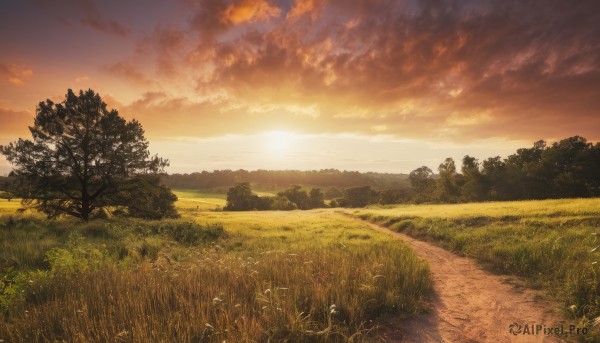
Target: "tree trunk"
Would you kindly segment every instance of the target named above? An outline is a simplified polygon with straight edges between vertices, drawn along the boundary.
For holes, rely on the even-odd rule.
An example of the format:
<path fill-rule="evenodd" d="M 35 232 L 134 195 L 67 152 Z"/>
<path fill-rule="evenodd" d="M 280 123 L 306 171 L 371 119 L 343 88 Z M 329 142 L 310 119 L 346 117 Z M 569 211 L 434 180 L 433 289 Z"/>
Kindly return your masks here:
<path fill-rule="evenodd" d="M 87 184 L 84 183 L 82 186 L 82 192 L 81 213 L 81 218 L 86 222 L 88 222 L 90 213 L 91 211 L 91 203 L 90 198 L 87 191 Z"/>

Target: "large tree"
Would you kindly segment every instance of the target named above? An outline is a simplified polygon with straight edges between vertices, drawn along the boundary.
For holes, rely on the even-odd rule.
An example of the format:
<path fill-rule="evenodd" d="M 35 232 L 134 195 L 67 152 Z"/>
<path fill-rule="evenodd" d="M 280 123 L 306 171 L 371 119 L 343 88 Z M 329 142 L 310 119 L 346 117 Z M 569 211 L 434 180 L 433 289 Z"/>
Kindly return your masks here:
<path fill-rule="evenodd" d="M 14 174 L 20 187 L 20 194 L 25 204 L 46 213 L 51 218 L 64 214 L 71 215 L 87 221 L 94 212 L 105 206 L 123 206 L 130 207 L 136 203 L 135 192 L 140 192 L 138 197 L 148 203 L 148 192 L 173 201 L 173 197 L 165 196 L 164 192 L 168 190 L 154 182 L 131 192 L 141 176 L 160 173 L 168 165 L 168 161 L 149 154 L 147 141 L 140 123 L 135 120 L 127 121 L 115 110 L 109 110 L 100 96 L 92 90 L 80 91 L 78 95 L 69 89 L 63 102 L 58 103 L 48 100 L 39 103 L 33 126 L 29 127 L 33 140 L 20 139 L 6 146 L 0 146 L 0 151 L 14 167 Z"/>

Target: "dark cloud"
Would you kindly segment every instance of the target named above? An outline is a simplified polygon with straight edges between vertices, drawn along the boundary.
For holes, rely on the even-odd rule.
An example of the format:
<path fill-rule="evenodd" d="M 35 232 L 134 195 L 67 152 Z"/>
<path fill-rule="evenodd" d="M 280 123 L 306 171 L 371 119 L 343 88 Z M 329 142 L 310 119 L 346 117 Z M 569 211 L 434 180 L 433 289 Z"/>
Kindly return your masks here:
<path fill-rule="evenodd" d="M 89 16 L 81 19 L 81 24 L 96 30 L 107 33 L 116 35 L 121 37 L 125 37 L 129 35 L 131 31 L 123 25 L 113 20 L 101 20 L 94 16 Z"/>
<path fill-rule="evenodd" d="M 43 8 L 54 15 L 59 22 L 64 25 L 70 26 L 75 18 L 78 18 L 79 23 L 84 26 L 100 32 L 120 37 L 128 37 L 131 33 L 131 29 L 125 25 L 115 20 L 110 18 L 104 13 L 98 9 L 98 5 L 103 1 L 95 0 L 29 0 L 33 3 Z"/>

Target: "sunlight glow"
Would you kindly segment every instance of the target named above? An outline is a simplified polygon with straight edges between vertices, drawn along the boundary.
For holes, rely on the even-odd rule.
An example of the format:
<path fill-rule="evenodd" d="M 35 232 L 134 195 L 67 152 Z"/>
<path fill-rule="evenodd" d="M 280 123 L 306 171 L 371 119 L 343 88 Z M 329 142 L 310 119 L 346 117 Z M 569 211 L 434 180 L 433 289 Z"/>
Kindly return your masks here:
<path fill-rule="evenodd" d="M 266 151 L 271 154 L 281 155 L 289 151 L 292 147 L 293 141 L 297 140 L 297 134 L 285 131 L 278 131 L 271 131 L 263 133 L 262 135 Z"/>

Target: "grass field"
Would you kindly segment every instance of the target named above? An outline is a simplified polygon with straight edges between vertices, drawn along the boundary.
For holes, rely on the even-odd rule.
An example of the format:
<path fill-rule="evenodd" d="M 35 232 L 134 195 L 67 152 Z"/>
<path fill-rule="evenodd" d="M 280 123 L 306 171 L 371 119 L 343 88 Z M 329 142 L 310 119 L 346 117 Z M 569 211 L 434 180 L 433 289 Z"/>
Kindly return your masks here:
<path fill-rule="evenodd" d="M 0 215 L 12 215 L 16 213 L 18 209 L 22 207 L 21 203 L 19 199 L 11 199 L 13 200 L 9 201 L 6 199 L 0 199 Z"/>
<path fill-rule="evenodd" d="M 218 193 L 204 193 L 192 190 L 175 190 L 174 193 L 178 198 L 177 207 L 180 212 L 192 215 L 197 212 L 209 210 L 222 209 L 226 204 L 226 195 Z"/>
<path fill-rule="evenodd" d="M 345 210 L 345 212 L 425 240 L 431 241 L 449 250 L 477 259 L 487 268 L 499 273 L 523 276 L 531 287 L 545 290 L 560 302 L 565 316 L 582 324 L 598 325 L 600 317 L 600 199 L 564 199 L 559 200 L 479 203 L 474 204 L 401 206 L 352 210 Z M 588 337 L 592 341 L 600 339 L 597 333 Z"/>
<path fill-rule="evenodd" d="M 116 341 L 133 342 L 156 341 L 291 341 L 308 342 L 374 341 L 380 340 L 378 325 L 388 316 L 409 317 L 425 309 L 432 286 L 428 268 L 408 247 L 384 234 L 372 231 L 348 214 L 433 242 L 455 252 L 475 258 L 489 270 L 524 277 L 531 287 L 545 291 L 564 311 L 565 318 L 580 324 L 594 325 L 600 315 L 600 199 L 557 200 L 445 205 L 409 205 L 352 209 L 327 209 L 307 211 L 223 212 L 213 210 L 224 205 L 224 195 L 177 190 L 179 209 L 184 218 L 177 220 L 150 221 L 116 218 L 83 224 L 71 219 L 48 221 L 35 213 L 16 214 L 20 202 L 0 201 L 0 309 L 4 315 L 0 321 L 0 341 Z M 590 341 L 598 340 L 597 332 L 585 337 Z"/>
<path fill-rule="evenodd" d="M 47 221 L 38 216 L 8 215 L 10 208 L 0 216 L 0 265 L 3 275 L 0 284 L 0 308 L 4 315 L 0 321 L 0 339 L 7 341 L 123 341 L 127 342 L 172 341 L 187 342 L 206 341 L 223 342 L 292 340 L 304 342 L 378 341 L 378 322 L 389 315 L 409 317 L 423 309 L 431 287 L 428 267 L 404 245 L 391 240 L 387 235 L 369 231 L 362 223 L 331 211 L 255 212 L 240 213 L 184 210 L 194 195 L 187 191 L 178 204 L 184 216 L 181 220 L 147 221 L 124 219 L 100 220 L 85 224 L 69 219 Z M 209 198 L 200 193 L 199 201 Z"/>

